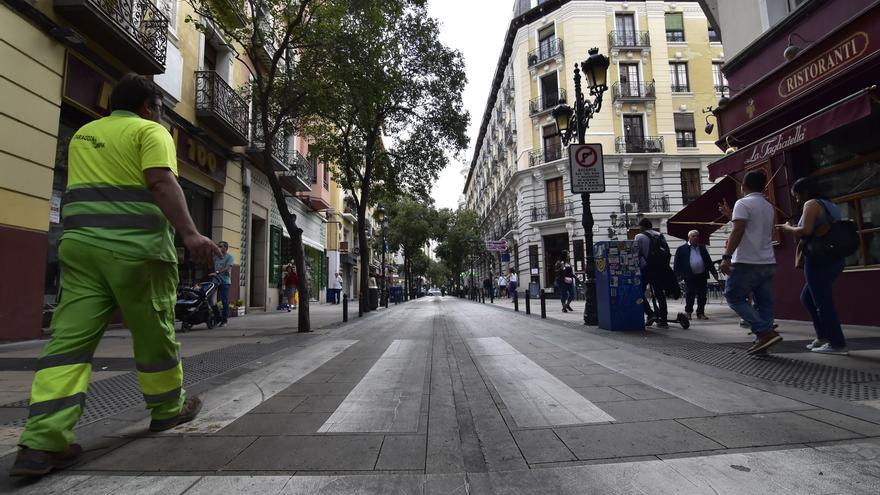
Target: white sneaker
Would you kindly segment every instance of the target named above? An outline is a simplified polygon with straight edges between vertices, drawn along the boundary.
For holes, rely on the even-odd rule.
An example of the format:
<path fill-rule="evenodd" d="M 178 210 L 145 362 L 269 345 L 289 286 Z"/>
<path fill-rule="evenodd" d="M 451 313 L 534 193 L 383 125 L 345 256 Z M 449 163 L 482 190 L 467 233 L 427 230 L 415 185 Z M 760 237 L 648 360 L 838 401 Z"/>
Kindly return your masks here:
<path fill-rule="evenodd" d="M 810 350 L 821 347 L 826 344 L 828 343 L 828 341 L 823 339 L 817 339 L 819 338 L 815 339 L 810 343 L 806 345 L 806 348 Z"/>
<path fill-rule="evenodd" d="M 839 355 L 849 355 L 848 351 L 846 347 L 836 348 L 832 347 L 827 343 L 819 347 L 814 348 L 810 351 L 817 353 Z"/>

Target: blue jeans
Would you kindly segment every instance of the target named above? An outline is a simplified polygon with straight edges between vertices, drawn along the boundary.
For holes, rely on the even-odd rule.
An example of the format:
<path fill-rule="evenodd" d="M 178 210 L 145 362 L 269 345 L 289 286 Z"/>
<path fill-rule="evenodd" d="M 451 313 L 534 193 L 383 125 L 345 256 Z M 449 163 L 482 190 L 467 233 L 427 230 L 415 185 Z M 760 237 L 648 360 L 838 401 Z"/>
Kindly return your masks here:
<path fill-rule="evenodd" d="M 771 330 L 774 322 L 773 293 L 773 281 L 776 268 L 776 264 L 748 264 L 738 263 L 733 265 L 725 290 L 725 296 L 729 306 L 745 321 L 749 324 L 753 334 L 758 335 Z M 746 298 L 751 293 L 753 297 L 754 305 L 750 305 Z"/>
<path fill-rule="evenodd" d="M 804 271 L 806 282 L 801 294 L 802 303 L 811 315 L 817 338 L 827 340 L 833 348 L 846 347 L 846 342 L 834 304 L 832 286 L 834 281 L 842 272 L 845 266 L 845 259 L 829 262 L 812 261 L 808 258 L 804 259 Z"/>
<path fill-rule="evenodd" d="M 231 285 L 229 284 L 219 284 L 219 298 L 223 305 L 222 316 L 221 322 L 225 323 L 228 321 L 229 309 L 229 293 Z"/>
<path fill-rule="evenodd" d="M 571 303 L 574 298 L 575 292 L 574 283 L 570 284 L 563 282 L 557 282 L 556 288 L 559 293 L 562 306 L 564 308 Z"/>

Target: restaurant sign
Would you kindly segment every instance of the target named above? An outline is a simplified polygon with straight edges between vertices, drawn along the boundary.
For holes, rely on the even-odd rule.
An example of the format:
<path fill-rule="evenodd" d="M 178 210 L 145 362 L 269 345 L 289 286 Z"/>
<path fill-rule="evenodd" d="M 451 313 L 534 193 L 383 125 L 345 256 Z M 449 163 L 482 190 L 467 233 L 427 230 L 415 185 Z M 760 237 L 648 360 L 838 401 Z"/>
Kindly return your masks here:
<path fill-rule="evenodd" d="M 170 130 L 176 149 L 177 157 L 179 162 L 187 163 L 215 181 L 221 184 L 225 183 L 226 175 L 226 161 L 221 152 L 206 142 L 189 134 L 184 127 L 176 123 L 170 123 Z"/>
<path fill-rule="evenodd" d="M 780 97 L 787 98 L 800 92 L 841 70 L 852 62 L 859 59 L 865 52 L 869 44 L 868 34 L 864 32 L 859 32 L 800 66 L 795 70 L 789 73 L 778 85 L 778 93 Z"/>
<path fill-rule="evenodd" d="M 802 124 L 786 130 L 752 147 L 750 155 L 744 160 L 744 164 L 746 165 L 768 159 L 776 155 L 781 151 L 788 149 L 804 141 L 806 137 L 806 127 Z"/>

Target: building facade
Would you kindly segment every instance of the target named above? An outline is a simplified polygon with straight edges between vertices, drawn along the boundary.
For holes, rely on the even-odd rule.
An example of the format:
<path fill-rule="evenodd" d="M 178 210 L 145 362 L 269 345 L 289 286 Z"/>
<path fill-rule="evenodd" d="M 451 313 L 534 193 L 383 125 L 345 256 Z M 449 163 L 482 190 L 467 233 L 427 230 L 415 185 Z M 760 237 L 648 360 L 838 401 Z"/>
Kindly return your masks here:
<path fill-rule="evenodd" d="M 560 139 L 551 112 L 558 103 L 574 104 L 573 65 L 586 59 L 588 48 L 597 47 L 612 60 L 602 110 L 593 117 L 586 141 L 602 145 L 605 173 L 606 193 L 591 195 L 591 207 L 595 221 L 594 240 L 633 238 L 638 218 L 647 217 L 664 233 L 666 220 L 709 186 L 707 166 L 720 156 L 711 128 L 706 132 L 703 110 L 715 103 L 727 84 L 720 71 L 725 51 L 697 2 L 632 1 L 628 2 L 575 1 L 517 2 L 494 79 L 464 191 L 465 206 L 479 212 L 485 239 L 507 239 L 511 248 L 492 262 L 491 271 L 517 269 L 523 287 L 528 282 L 531 290 L 554 287 L 552 268 L 562 251 L 570 252 L 575 270 L 581 278 L 586 268 L 581 198 L 571 193 L 567 152 Z"/>
<path fill-rule="evenodd" d="M 190 212 L 199 230 L 217 241 L 226 240 L 235 261 L 231 301 L 241 300 L 251 307 L 274 309 L 278 293 L 271 290 L 276 272 L 270 261 L 282 258 L 283 234 L 264 173 L 282 172 L 282 184 L 305 232 L 315 279 L 326 281 L 325 229 L 321 206 L 326 197 L 320 173 L 309 167 L 307 142 L 293 137 L 281 141 L 273 164 L 260 163 L 259 152 L 264 145 L 250 123 L 251 106 L 243 91 L 250 73 L 236 56 L 236 49 L 215 32 L 206 36 L 184 20 L 196 15 L 185 1 L 171 0 L 105 3 L 82 0 L 31 3 L 23 0 L 11 0 L 0 7 L 0 83 L 2 87 L 0 151 L 0 240 L 7 249 L 0 264 L 6 280 L 0 287 L 0 319 L 4 320 L 0 341 L 41 337 L 57 300 L 59 283 L 58 242 L 63 228 L 60 209 L 67 178 L 66 146 L 79 126 L 109 113 L 109 96 L 115 82 L 127 71 L 150 75 L 165 92 L 164 122 L 176 142 L 180 180 Z M 192 263 L 179 237 L 177 243 L 181 285 L 203 280 L 212 268 Z"/>

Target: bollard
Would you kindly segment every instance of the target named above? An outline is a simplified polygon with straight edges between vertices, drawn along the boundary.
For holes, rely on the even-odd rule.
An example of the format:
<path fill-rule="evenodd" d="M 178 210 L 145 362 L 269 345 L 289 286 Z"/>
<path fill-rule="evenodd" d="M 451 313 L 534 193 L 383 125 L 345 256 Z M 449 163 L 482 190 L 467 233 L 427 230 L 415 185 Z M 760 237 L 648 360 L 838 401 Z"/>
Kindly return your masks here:
<path fill-rule="evenodd" d="M 384 306 L 387 310 L 389 306 L 389 295 L 386 293 L 384 295 Z M 387 292 L 388 291 L 384 291 L 382 292 Z"/>
<path fill-rule="evenodd" d="M 542 319 L 546 319 L 546 297 L 544 289 L 541 289 L 540 296 L 540 307 L 541 317 Z"/>
<path fill-rule="evenodd" d="M 531 314 L 530 301 L 531 297 L 530 296 L 530 291 L 527 290 L 525 294 L 525 311 L 526 315 L 530 315 Z"/>
<path fill-rule="evenodd" d="M 364 302 L 363 294 L 362 293 L 359 297 L 358 304 L 358 317 L 362 317 L 363 316 Z"/>
<path fill-rule="evenodd" d="M 516 292 L 514 292 L 514 311 L 517 312 L 519 311 L 518 295 L 518 291 Z"/>
<path fill-rule="evenodd" d="M 343 322 L 347 322 L 348 320 L 348 295 L 344 293 L 342 301 L 343 318 Z"/>
<path fill-rule="evenodd" d="M 491 290 L 490 293 L 490 303 L 494 304 L 494 290 Z"/>

